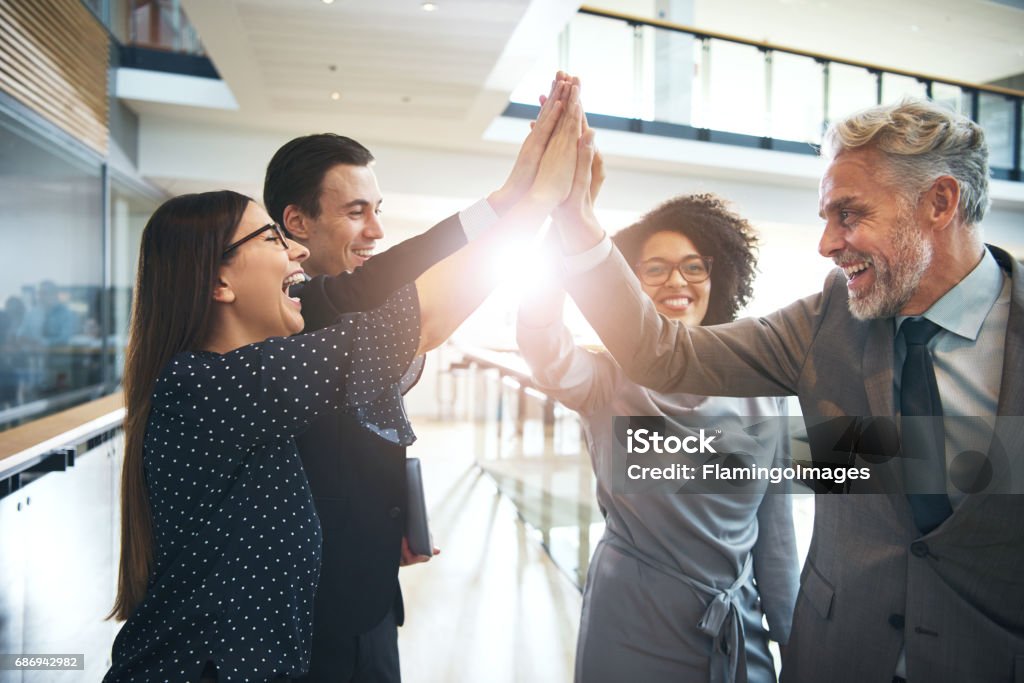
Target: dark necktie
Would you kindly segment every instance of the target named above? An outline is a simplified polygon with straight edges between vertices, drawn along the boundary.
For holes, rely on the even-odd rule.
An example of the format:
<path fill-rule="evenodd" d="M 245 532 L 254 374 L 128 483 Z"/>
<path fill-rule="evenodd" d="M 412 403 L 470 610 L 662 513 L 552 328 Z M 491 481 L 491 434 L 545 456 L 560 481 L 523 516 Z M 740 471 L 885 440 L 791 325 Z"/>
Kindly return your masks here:
<path fill-rule="evenodd" d="M 941 404 L 931 355 L 926 344 L 941 329 L 937 324 L 923 318 L 905 320 L 899 329 L 906 342 L 906 354 L 901 377 L 900 400 L 901 415 L 905 418 L 917 418 L 902 421 L 901 427 L 903 462 L 907 495 L 917 527 L 923 533 L 928 533 L 944 521 L 952 512 L 946 491 L 945 440 Z"/>

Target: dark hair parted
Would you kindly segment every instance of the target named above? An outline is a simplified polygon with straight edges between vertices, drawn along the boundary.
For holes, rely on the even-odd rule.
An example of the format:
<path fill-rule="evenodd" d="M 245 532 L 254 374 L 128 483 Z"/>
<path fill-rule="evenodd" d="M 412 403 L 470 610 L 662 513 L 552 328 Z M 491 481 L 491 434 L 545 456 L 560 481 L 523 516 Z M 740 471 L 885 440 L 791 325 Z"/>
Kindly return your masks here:
<path fill-rule="evenodd" d="M 230 190 L 181 196 L 168 200 L 153 213 L 142 234 L 123 384 L 126 412 L 124 422 L 125 442 L 121 489 L 121 550 L 117 594 L 110 617 L 125 621 L 144 598 L 154 555 L 153 527 L 143 460 L 144 437 L 151 406 L 151 398 L 159 375 L 174 355 L 183 351 L 201 349 L 207 337 L 213 311 L 213 292 L 223 260 L 222 253 L 231 240 L 251 199 Z"/>
<path fill-rule="evenodd" d="M 288 205 L 296 205 L 306 216 L 316 219 L 320 214 L 320 200 L 323 178 L 330 169 L 337 165 L 367 166 L 375 160 L 367 148 L 351 138 L 330 133 L 322 133 L 295 138 L 284 145 L 276 152 L 267 167 L 263 192 L 264 205 L 272 219 L 283 226 L 283 214 Z"/>
<path fill-rule="evenodd" d="M 757 268 L 757 237 L 748 221 L 729 209 L 726 201 L 712 194 L 697 194 L 676 197 L 661 204 L 643 216 L 639 221 L 615 234 L 612 239 L 631 267 L 638 263 L 644 245 L 653 234 L 665 231 L 674 232 L 689 238 L 702 256 L 711 256 L 714 260 L 711 274 L 711 290 L 707 312 L 701 325 L 712 325 L 734 320 L 739 309 L 747 303 L 752 295 L 752 284 Z"/>

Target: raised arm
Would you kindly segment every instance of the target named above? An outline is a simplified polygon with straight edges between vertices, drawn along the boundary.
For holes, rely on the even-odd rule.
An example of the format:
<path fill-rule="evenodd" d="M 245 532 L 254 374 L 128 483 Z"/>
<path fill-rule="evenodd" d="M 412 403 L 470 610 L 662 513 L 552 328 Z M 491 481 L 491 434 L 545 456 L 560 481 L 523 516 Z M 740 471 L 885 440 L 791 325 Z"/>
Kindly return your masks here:
<path fill-rule="evenodd" d="M 538 388 L 570 408 L 583 413 L 591 413 L 609 400 L 614 389 L 612 378 L 617 374 L 614 363 L 607 355 L 590 352 L 576 346 L 563 321 L 565 292 L 561 284 L 546 283 L 542 276 L 539 281 L 524 286 L 517 318 L 517 343 L 523 357 L 529 365 Z M 594 202 L 605 177 L 603 158 L 596 150 L 591 164 L 590 203 Z M 548 245 L 541 249 L 542 258 L 553 256 L 554 247 Z M 554 242 L 559 238 L 553 228 L 547 235 L 547 242 Z M 546 264 L 548 271 L 555 272 L 556 266 L 553 259 Z M 558 209 L 554 212 L 555 221 L 559 221 L 560 213 Z M 585 131 L 590 130 L 584 117 L 583 126 Z"/>
<path fill-rule="evenodd" d="M 817 314 L 822 302 L 821 295 L 802 300 L 769 316 L 710 327 L 690 328 L 660 316 L 621 255 L 611 244 L 595 216 L 588 189 L 593 145 L 581 146 L 572 192 L 558 211 L 558 227 L 567 273 L 566 288 L 630 380 L 660 392 L 682 391 L 693 394 L 747 396 L 795 394 L 798 377 L 822 318 Z"/>
<path fill-rule="evenodd" d="M 293 294 L 301 299 L 306 332 L 320 329 L 334 324 L 340 315 L 379 308 L 399 288 L 413 282 L 429 268 L 467 244 L 467 238 L 458 213 L 420 234 L 408 239 L 375 256 L 354 271 L 331 276 L 319 276 L 293 289 Z"/>
<path fill-rule="evenodd" d="M 416 280 L 428 269 L 463 247 L 477 234 L 485 232 L 526 195 L 533 183 L 547 140 L 543 129 L 527 138 L 506 181 L 499 189 L 467 209 L 446 219 L 425 232 L 402 242 L 377 255 L 355 270 L 328 276 L 319 276 L 292 290 L 302 301 L 306 332 L 333 325 L 338 316 L 348 313 L 371 310 L 380 306 L 399 288 Z M 562 84 L 571 81 L 564 72 L 557 72 L 550 95 L 541 99 L 546 104 L 550 98 L 553 102 L 541 113 L 541 118 L 553 126 L 555 120 L 549 114 L 558 110 L 556 104 L 559 92 L 567 92 Z M 550 138 L 551 128 L 545 131 Z"/>
<path fill-rule="evenodd" d="M 496 225 L 470 244 L 427 271 L 416 283 L 420 299 L 422 325 L 420 351 L 426 351 L 439 345 L 477 308 L 498 283 L 490 263 L 490 255 L 499 253 L 512 238 L 530 234 L 539 228 L 550 212 L 567 197 L 573 180 L 582 123 L 582 109 L 579 99 L 579 85 L 574 82 L 562 81 L 557 84 L 554 94 L 544 103 L 536 124 L 524 143 L 519 159 L 537 159 L 535 177 L 527 192 L 505 211 Z"/>
<path fill-rule="evenodd" d="M 193 423 L 229 444 L 244 444 L 295 435 L 303 431 L 316 416 L 328 410 L 341 410 L 354 415 L 367 427 L 385 438 L 407 446 L 413 435 L 401 406 L 399 381 L 413 359 L 419 336 L 419 317 L 415 288 L 411 284 L 397 291 L 380 309 L 341 317 L 337 324 L 319 331 L 288 337 L 274 337 L 224 353 L 178 354 L 163 372 L 154 390 L 153 407 Z M 225 450 L 231 455 L 241 457 L 242 451 Z"/>
<path fill-rule="evenodd" d="M 611 380 L 615 373 L 614 362 L 606 356 L 587 351 L 575 345 L 571 334 L 564 324 L 562 317 L 565 293 L 561 288 L 542 288 L 524 296 L 519 309 L 516 332 L 517 342 L 521 354 L 530 367 L 537 388 L 569 408 L 582 413 L 591 413 L 609 400 L 614 387 Z"/>

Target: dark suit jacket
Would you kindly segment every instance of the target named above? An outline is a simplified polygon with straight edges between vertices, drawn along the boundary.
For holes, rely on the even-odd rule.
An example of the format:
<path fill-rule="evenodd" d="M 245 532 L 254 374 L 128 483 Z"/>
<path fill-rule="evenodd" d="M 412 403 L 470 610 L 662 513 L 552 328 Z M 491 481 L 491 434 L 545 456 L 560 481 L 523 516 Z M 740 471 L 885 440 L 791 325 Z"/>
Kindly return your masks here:
<path fill-rule="evenodd" d="M 916 528 L 905 496 L 893 493 L 872 495 L 817 495 L 813 538 L 804 568 L 783 670 L 784 682 L 889 683 L 901 648 L 905 643 L 908 680 L 933 682 L 1024 681 L 1024 495 L 969 494 L 944 523 L 923 538 Z M 823 291 L 764 317 L 692 330 L 661 319 L 617 251 L 595 269 L 570 279 L 568 289 L 630 379 L 659 391 L 681 391 L 710 395 L 798 395 L 805 417 L 893 416 L 893 320 L 856 321 L 848 311 L 846 279 L 838 269 L 828 276 Z M 1024 415 L 1024 272 L 1008 253 L 989 247 L 1010 278 L 1012 290 L 998 405 L 999 416 Z M 1006 421 L 1007 433 L 998 435 L 1020 466 L 1022 437 L 1019 419 Z"/>
<path fill-rule="evenodd" d="M 296 440 L 321 523 L 323 542 L 320 582 L 315 599 L 311 676 L 334 669 L 332 654 L 339 652 L 338 640 L 368 631 L 382 620 L 391 606 L 396 605 L 399 625 L 404 617 L 398 581 L 401 540 L 404 533 L 406 509 L 405 450 L 362 428 L 351 416 L 333 413 L 318 419 Z M 306 332 L 332 325 L 341 314 L 378 308 L 395 290 L 419 277 L 426 270 L 467 243 L 457 214 L 421 234 L 375 256 L 353 272 L 331 277 L 316 277 L 295 291 L 302 301 Z"/>

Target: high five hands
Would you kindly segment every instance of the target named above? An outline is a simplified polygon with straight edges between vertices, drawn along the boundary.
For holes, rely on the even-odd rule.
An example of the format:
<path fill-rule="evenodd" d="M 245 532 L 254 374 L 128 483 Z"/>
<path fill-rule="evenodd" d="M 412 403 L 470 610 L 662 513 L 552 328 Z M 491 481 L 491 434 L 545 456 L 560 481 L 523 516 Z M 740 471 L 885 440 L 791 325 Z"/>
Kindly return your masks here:
<path fill-rule="evenodd" d="M 509 207 L 521 201 L 552 215 L 566 234 L 580 233 L 583 242 L 587 232 L 595 230 L 596 222 L 593 212 L 593 202 L 605 178 L 603 162 L 594 145 L 594 132 L 587 124 L 580 98 L 580 80 L 561 71 L 555 75 L 549 95 L 540 97 L 541 108 L 536 121 L 531 124 L 531 131 L 522 145 L 514 166 L 505 184 L 487 199 L 500 215 Z M 590 241 L 596 243 L 603 233 L 597 225 L 598 238 Z"/>

